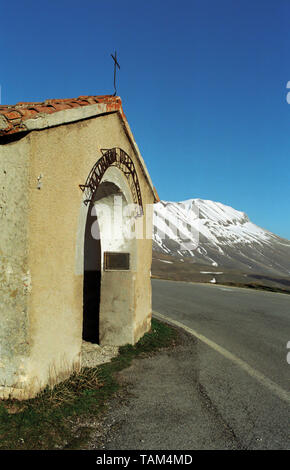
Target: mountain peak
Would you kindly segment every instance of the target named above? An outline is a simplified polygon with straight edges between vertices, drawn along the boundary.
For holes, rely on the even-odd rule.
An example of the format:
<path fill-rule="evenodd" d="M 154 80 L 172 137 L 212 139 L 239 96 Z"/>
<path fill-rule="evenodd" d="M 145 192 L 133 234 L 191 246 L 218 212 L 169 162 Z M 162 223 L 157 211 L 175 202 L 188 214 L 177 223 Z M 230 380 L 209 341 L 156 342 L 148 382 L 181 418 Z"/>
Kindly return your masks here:
<path fill-rule="evenodd" d="M 290 274 L 290 241 L 284 240 L 270 232 L 252 223 L 246 213 L 235 209 L 219 202 L 197 198 L 193 198 L 178 202 L 162 201 L 154 205 L 154 228 L 153 243 L 154 249 L 165 254 L 182 257 L 191 257 L 193 262 L 202 262 L 217 266 L 225 263 L 229 266 L 234 267 L 238 264 L 248 270 L 253 268 L 256 259 L 257 269 L 268 269 Z"/>

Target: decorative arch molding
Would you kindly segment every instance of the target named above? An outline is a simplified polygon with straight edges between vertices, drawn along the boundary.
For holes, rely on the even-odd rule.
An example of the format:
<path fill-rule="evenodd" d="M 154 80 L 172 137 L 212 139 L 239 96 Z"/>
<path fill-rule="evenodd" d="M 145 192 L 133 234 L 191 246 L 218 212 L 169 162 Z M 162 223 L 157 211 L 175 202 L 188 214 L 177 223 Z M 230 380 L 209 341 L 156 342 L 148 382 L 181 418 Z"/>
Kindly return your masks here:
<path fill-rule="evenodd" d="M 88 205 L 91 201 L 107 169 L 112 166 L 116 167 L 122 171 L 126 177 L 132 194 L 133 202 L 137 207 L 137 216 L 143 216 L 143 206 L 141 192 L 137 173 L 133 162 L 129 155 L 123 150 L 117 147 L 109 149 L 100 149 L 103 155 L 96 163 L 91 170 L 84 185 L 83 184 L 79 185 L 85 196 L 84 204 Z"/>

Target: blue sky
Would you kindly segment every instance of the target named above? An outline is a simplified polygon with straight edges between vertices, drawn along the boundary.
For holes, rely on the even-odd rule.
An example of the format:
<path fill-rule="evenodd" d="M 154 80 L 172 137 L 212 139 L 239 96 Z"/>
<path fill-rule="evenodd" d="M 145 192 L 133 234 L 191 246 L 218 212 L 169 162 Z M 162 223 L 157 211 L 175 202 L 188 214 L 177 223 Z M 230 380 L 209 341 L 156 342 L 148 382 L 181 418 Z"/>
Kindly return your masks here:
<path fill-rule="evenodd" d="M 110 55 L 116 48 L 121 66 L 117 79 L 117 90 L 123 101 L 124 110 L 161 199 L 177 201 L 197 197 L 222 202 L 247 213 L 253 222 L 290 240 L 289 194 L 290 186 L 290 107 L 286 100 L 287 84 L 290 79 L 290 0 L 85 0 L 81 2 L 73 0 L 33 0 L 7 2 L 0 0 L 1 28 L 1 56 L 0 83 L 2 87 L 2 104 L 13 104 L 19 101 L 39 101 L 49 98 L 61 98 L 113 93 L 113 64 Z"/>

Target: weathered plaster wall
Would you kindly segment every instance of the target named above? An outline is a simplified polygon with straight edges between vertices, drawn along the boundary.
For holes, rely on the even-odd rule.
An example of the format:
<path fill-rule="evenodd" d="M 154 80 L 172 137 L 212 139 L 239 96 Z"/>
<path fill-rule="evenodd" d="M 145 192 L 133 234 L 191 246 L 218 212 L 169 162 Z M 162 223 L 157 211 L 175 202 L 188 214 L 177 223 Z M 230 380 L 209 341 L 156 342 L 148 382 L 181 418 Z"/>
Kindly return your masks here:
<path fill-rule="evenodd" d="M 19 141 L 5 145 L 0 145 L 0 326 L 0 393 L 8 394 L 11 386 L 21 387 L 25 385 L 25 378 L 24 373 L 26 365 L 26 359 L 29 352 L 29 326 L 28 322 L 27 301 L 31 286 L 31 276 L 27 261 L 28 254 L 27 249 L 27 232 L 29 203 L 27 194 L 29 151 L 29 137 L 25 137 Z"/>
<path fill-rule="evenodd" d="M 22 379 L 27 384 L 30 396 L 49 382 L 53 382 L 68 375 L 74 368 L 79 368 L 82 325 L 83 276 L 76 261 L 77 245 L 84 217 L 80 212 L 83 197 L 78 185 L 84 183 L 90 170 L 101 155 L 100 148 L 122 147 L 134 161 L 139 179 L 145 211 L 147 203 L 153 203 L 153 195 L 126 135 L 118 114 L 112 114 L 40 131 L 34 131 L 29 135 L 30 147 L 25 150 L 25 155 L 30 155 L 28 191 L 25 191 L 25 182 L 22 178 L 21 189 L 25 196 L 18 199 L 15 205 L 21 213 L 22 227 L 28 222 L 27 231 L 28 235 L 27 258 L 31 283 L 26 294 L 28 302 L 28 322 L 24 323 L 27 315 L 23 294 L 17 297 L 17 313 L 13 315 L 17 322 L 17 327 L 23 336 L 17 347 L 20 353 L 27 353 L 25 346 L 29 340 L 31 350 L 29 361 L 24 364 Z M 132 340 L 137 340 L 150 327 L 151 313 L 151 287 L 150 283 L 151 251 L 151 239 L 138 241 L 135 281 L 136 290 L 133 298 L 135 322 L 135 329 Z M 27 274 L 25 238 L 23 233 L 23 242 L 16 236 L 20 254 L 24 260 L 22 271 Z M 21 141 L 14 144 L 18 153 L 23 153 L 25 145 Z M 110 293 L 110 272 L 104 281 L 104 289 Z M 127 273 L 118 273 L 120 285 Z M 16 173 L 23 172 L 24 160 Z M 22 208 L 29 208 L 28 219 Z M 9 307 L 9 312 L 15 308 L 12 300 Z M 27 340 L 27 328 L 29 324 L 29 337 Z"/>
<path fill-rule="evenodd" d="M 135 327 L 134 334 L 134 344 L 143 336 L 144 332 L 149 330 L 151 326 L 151 319 L 152 313 L 151 309 L 152 305 L 151 282 L 150 275 L 152 259 L 152 234 L 153 212 L 153 203 L 151 194 L 148 190 L 149 188 L 145 186 L 143 190 L 144 196 L 147 192 L 147 197 L 150 202 L 145 208 L 144 216 L 135 222 L 140 225 L 139 232 L 143 233 L 143 237 L 138 240 L 138 248 L 137 252 L 138 262 L 138 268 L 136 273 L 135 290 L 135 297 L 134 320 Z"/>

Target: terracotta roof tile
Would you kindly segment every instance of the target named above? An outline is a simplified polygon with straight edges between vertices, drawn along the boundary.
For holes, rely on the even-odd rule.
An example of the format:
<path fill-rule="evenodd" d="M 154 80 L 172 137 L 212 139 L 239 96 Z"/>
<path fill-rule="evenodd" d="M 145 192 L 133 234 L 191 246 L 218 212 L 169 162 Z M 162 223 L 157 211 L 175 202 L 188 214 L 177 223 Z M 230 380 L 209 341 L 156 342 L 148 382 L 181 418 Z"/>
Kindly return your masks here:
<path fill-rule="evenodd" d="M 23 120 L 32 118 L 33 116 L 38 114 L 38 111 L 34 108 L 30 108 L 31 107 L 27 108 L 22 108 L 17 110 L 22 114 L 23 118 Z M 0 112 L 1 114 L 1 110 Z"/>
<path fill-rule="evenodd" d="M 20 113 L 17 111 L 9 110 L 11 111 L 3 111 L 1 114 L 8 120 L 12 120 L 21 118 L 21 113 Z"/>
<path fill-rule="evenodd" d="M 101 95 L 99 96 L 81 96 L 77 98 L 69 99 L 49 99 L 43 102 L 19 102 L 15 105 L 0 105 L 0 136 L 26 131 L 25 121 L 36 118 L 41 115 L 46 114 L 50 114 L 65 110 L 75 109 L 75 108 L 93 105 L 100 103 L 106 104 L 106 112 L 116 111 L 120 110 L 123 115 L 122 105 L 120 97 L 109 95 Z"/>

